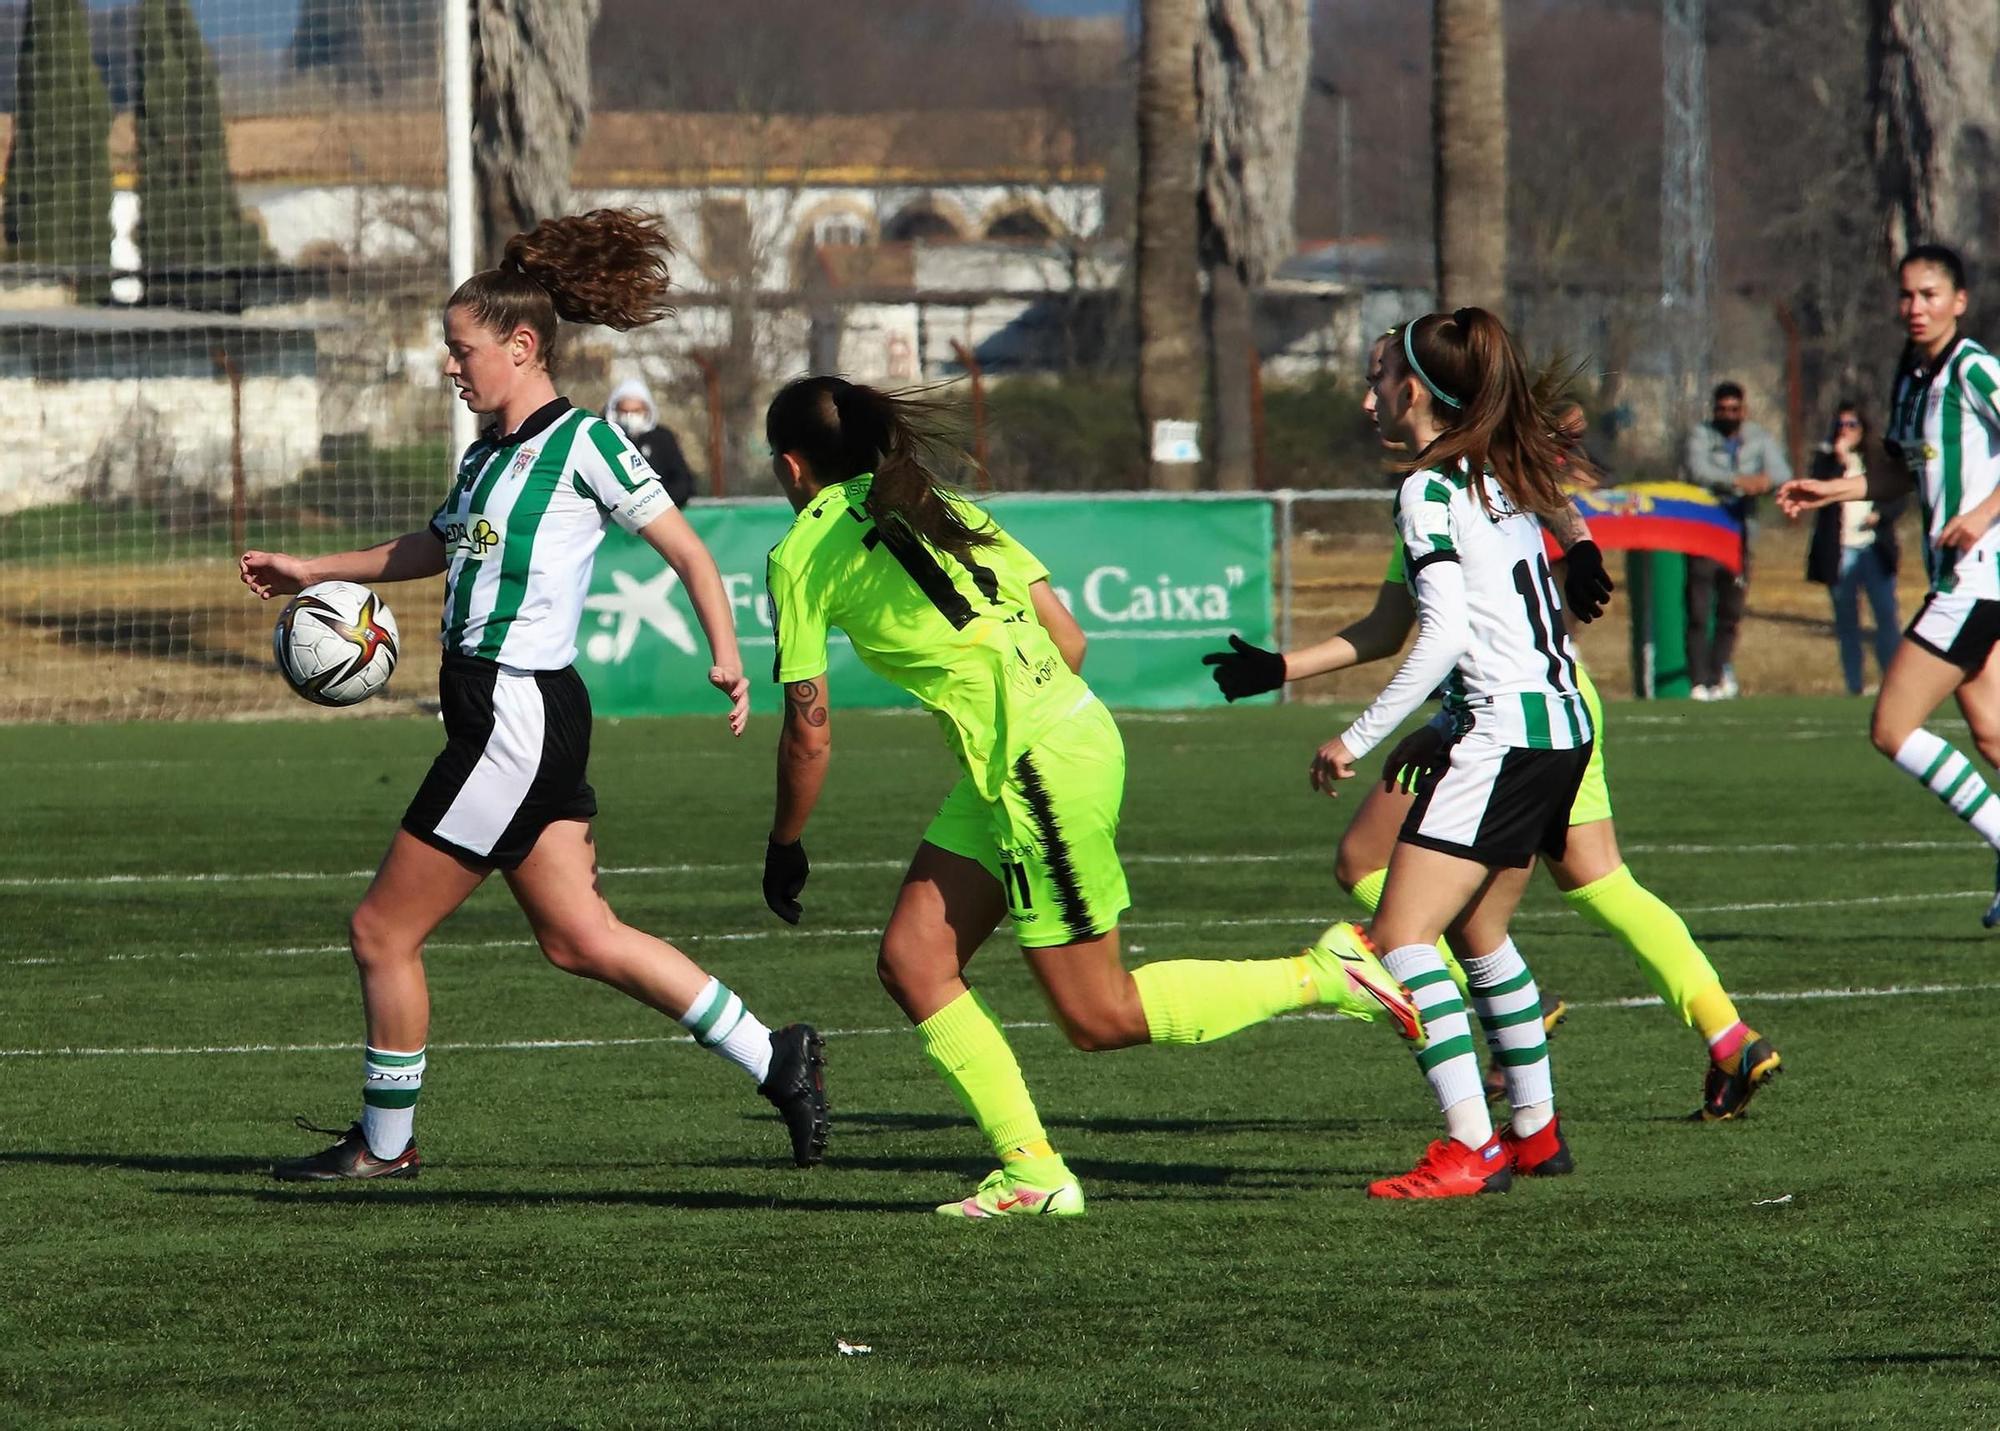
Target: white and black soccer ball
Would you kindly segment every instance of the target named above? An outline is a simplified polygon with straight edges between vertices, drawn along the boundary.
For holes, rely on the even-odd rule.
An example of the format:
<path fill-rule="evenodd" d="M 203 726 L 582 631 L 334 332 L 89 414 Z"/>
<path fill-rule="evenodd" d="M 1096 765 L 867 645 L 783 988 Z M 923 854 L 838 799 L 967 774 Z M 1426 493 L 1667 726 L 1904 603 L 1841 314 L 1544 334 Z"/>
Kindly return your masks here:
<path fill-rule="evenodd" d="M 274 630 L 274 654 L 279 670 L 295 693 L 325 706 L 350 706 L 373 696 L 386 686 L 398 660 L 399 636 L 395 620 L 388 607 L 370 588 L 354 582 L 334 581 L 311 585 L 289 600 Z"/>

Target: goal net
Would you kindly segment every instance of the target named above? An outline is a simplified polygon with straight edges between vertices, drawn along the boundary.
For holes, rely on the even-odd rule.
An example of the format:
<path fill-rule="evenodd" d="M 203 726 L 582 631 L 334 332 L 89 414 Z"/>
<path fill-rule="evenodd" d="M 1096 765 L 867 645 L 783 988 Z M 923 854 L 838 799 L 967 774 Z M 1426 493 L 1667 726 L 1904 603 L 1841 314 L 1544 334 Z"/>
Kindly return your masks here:
<path fill-rule="evenodd" d="M 308 714 L 271 671 L 270 630 L 277 614 L 238 584 L 235 558 L 246 547 L 314 552 L 370 543 L 423 524 L 447 473 L 449 390 L 440 377 L 435 308 L 447 285 L 438 0 L 0 0 L 0 688 L 0 722 Z M 418 637 L 437 620 L 432 583 L 397 590 L 401 629 Z M 383 707 L 405 709 L 424 683 L 409 682 Z"/>

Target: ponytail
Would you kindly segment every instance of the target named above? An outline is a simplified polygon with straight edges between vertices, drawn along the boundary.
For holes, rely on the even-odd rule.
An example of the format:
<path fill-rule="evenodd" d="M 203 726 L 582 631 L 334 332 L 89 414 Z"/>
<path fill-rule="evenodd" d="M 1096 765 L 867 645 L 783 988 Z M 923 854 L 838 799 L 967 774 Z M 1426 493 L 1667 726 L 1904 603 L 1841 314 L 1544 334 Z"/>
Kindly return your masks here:
<path fill-rule="evenodd" d="M 1540 515 L 1554 514 L 1570 505 L 1564 481 L 1594 483 L 1598 475 L 1581 449 L 1567 394 L 1575 373 L 1554 362 L 1531 378 L 1513 340 L 1500 320 L 1484 308 L 1466 307 L 1449 314 L 1431 313 L 1406 326 L 1384 358 L 1401 364 L 1433 394 L 1433 417 L 1445 430 L 1407 464 L 1406 470 L 1454 466 L 1462 461 L 1475 474 L 1490 468 L 1516 508 Z"/>
<path fill-rule="evenodd" d="M 988 528 L 967 523 L 942 472 L 960 465 L 963 453 L 955 438 L 957 410 L 950 402 L 910 391 L 890 393 L 830 375 L 796 379 L 775 396 L 766 414 L 767 441 L 774 453 L 792 453 L 803 459 L 821 483 L 831 484 L 873 473 L 864 509 L 890 544 L 920 541 L 963 560 L 975 549 L 992 545 L 996 538 Z"/>
<path fill-rule="evenodd" d="M 666 302 L 671 245 L 659 217 L 634 209 L 597 209 L 584 214 L 550 219 L 508 240 L 498 266 L 469 277 L 449 298 L 445 307 L 466 307 L 487 331 L 503 336 L 524 325 L 536 334 L 545 366 L 555 371 L 560 321 L 607 326 L 623 332 L 658 320 L 673 311 Z"/>

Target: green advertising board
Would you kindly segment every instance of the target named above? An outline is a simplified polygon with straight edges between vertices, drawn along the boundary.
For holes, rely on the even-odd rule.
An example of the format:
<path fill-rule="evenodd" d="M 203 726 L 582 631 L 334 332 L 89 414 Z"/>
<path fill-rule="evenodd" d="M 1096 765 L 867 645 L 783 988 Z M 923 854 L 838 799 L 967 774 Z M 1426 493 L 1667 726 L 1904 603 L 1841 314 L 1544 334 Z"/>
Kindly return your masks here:
<path fill-rule="evenodd" d="M 1084 674 L 1103 700 L 1121 707 L 1181 708 L 1221 702 L 1200 655 L 1223 644 L 1230 631 L 1267 645 L 1271 636 L 1272 507 L 1262 498 L 1186 501 L 1002 496 L 988 503 L 998 520 L 1048 567 L 1053 584 L 1077 618 L 1091 643 Z M 599 552 L 579 636 L 578 664 L 599 715 L 714 713 L 721 699 L 706 683 L 707 646 L 676 576 L 650 547 L 614 527 Z M 713 554 L 732 603 L 756 710 L 778 710 L 779 694 L 770 678 L 773 646 L 765 587 L 765 557 L 794 519 L 787 504 L 693 505 L 688 517 Z M 830 653 L 829 692 L 836 707 L 908 706 L 910 698 L 869 672 L 837 633 Z"/>

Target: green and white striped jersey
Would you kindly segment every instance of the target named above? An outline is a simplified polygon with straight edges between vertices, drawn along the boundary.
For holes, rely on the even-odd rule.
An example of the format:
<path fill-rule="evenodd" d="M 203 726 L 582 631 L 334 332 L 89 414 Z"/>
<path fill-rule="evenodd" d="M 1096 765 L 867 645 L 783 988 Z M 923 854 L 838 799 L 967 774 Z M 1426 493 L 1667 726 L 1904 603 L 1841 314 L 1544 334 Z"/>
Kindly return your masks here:
<path fill-rule="evenodd" d="M 578 627 L 596 553 L 609 521 L 636 533 L 674 505 L 644 459 L 617 428 L 559 398 L 531 415 L 512 435 L 484 435 L 465 452 L 452 489 L 429 524 L 446 547 L 447 569 L 441 640 L 445 649 L 523 670 L 559 670 L 574 662 Z"/>
<path fill-rule="evenodd" d="M 1465 472 L 1430 469 L 1411 474 L 1398 490 L 1395 517 L 1404 574 L 1414 591 L 1419 613 L 1419 637 L 1390 685 L 1343 739 L 1356 756 L 1390 733 L 1442 683 L 1445 705 L 1461 732 L 1474 728 L 1496 744 L 1533 749 L 1576 749 L 1593 739 L 1592 723 L 1579 687 L 1575 656 L 1568 637 L 1539 522 L 1516 509 L 1497 480 L 1488 473 L 1475 485 Z M 1456 567 L 1452 580 L 1425 581 L 1425 572 Z"/>
<path fill-rule="evenodd" d="M 2000 599 L 2000 523 L 1991 528 L 1970 551 L 1961 554 L 1938 548 L 1937 537 L 1953 518 L 1980 504 L 2000 485 L 2000 360 L 1970 338 L 1959 338 L 1934 363 L 1908 354 L 1896 377 L 1886 438 L 1890 450 L 1905 462 L 1915 483 L 1923 509 L 1926 562 L 1933 590 L 1991 600 Z"/>

